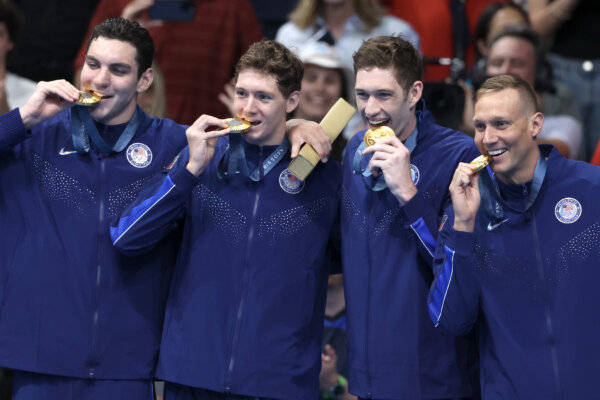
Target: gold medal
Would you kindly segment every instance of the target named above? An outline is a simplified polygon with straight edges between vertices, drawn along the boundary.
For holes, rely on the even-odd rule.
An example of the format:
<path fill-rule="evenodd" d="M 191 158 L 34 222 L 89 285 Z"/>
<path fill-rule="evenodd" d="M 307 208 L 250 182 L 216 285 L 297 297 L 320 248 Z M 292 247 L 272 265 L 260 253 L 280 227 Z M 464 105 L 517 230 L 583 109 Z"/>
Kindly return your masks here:
<path fill-rule="evenodd" d="M 371 146 L 375 144 L 384 139 L 396 136 L 393 130 L 387 126 L 380 126 L 378 127 L 372 128 L 367 131 L 364 137 L 364 141 L 367 146 Z"/>
<path fill-rule="evenodd" d="M 244 133 L 248 131 L 251 127 L 251 123 L 248 121 L 242 118 L 229 118 L 225 120 L 227 124 L 230 129 L 230 133 Z"/>
<path fill-rule="evenodd" d="M 93 90 L 86 90 L 80 92 L 80 96 L 76 103 L 77 104 L 85 106 L 90 106 L 96 104 L 101 100 L 102 96 L 102 94 Z"/>
<path fill-rule="evenodd" d="M 492 158 L 488 155 L 481 155 L 470 162 L 470 164 L 475 166 L 474 173 L 478 173 L 479 172 L 488 165 Z"/>

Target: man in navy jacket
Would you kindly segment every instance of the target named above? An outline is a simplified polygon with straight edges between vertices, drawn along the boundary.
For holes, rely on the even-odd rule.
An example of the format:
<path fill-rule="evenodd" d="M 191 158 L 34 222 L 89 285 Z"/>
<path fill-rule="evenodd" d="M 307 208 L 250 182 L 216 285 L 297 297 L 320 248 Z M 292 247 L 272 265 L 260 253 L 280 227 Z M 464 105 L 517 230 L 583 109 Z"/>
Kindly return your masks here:
<path fill-rule="evenodd" d="M 420 98 L 422 93 L 422 68 L 420 55 L 409 42 L 397 37 L 378 37 L 365 41 L 354 57 L 357 105 L 366 124 L 371 128 L 386 125 L 397 135 L 369 147 L 362 141 L 366 131 L 359 132 L 349 141 L 344 160 L 341 222 L 344 280 L 347 308 L 348 353 L 349 363 L 349 391 L 362 398 L 381 399 L 442 399 L 472 396 L 478 390 L 471 385 L 472 366 L 468 359 L 469 341 L 435 331 L 427 319 L 426 297 L 433 278 L 432 266 L 436 235 L 445 208 L 449 206 L 450 200 L 447 188 L 458 161 L 469 161 L 479 154 L 471 139 L 462 133 L 438 126 Z"/>
<path fill-rule="evenodd" d="M 113 248 L 109 235 L 109 223 L 137 194 L 149 177 L 163 170 L 185 145 L 185 129 L 172 121 L 151 118 L 135 105 L 137 94 L 146 90 L 152 81 L 153 42 L 147 31 L 135 23 L 119 18 L 108 20 L 96 27 L 91 37 L 81 78 L 82 86 L 104 94 L 99 103 L 89 108 L 74 106 L 81 93 L 67 81 L 40 82 L 25 106 L 0 116 L 0 172 L 3 188 L 0 195 L 0 218 L 3 227 L 0 255 L 0 365 L 15 369 L 14 399 L 149 399 L 152 394 L 152 379 L 158 348 L 175 247 L 168 240 L 146 255 L 132 257 L 121 255 Z"/>
<path fill-rule="evenodd" d="M 326 252 L 329 240 L 335 230 L 339 200 L 340 166 L 334 161 L 319 165 L 303 183 L 285 168 L 290 160 L 285 132 L 286 116 L 297 106 L 303 71 L 301 61 L 282 45 L 272 40 L 254 43 L 236 65 L 234 106 L 237 114 L 251 123 L 250 129 L 242 135 L 231 131 L 225 120 L 203 114 L 187 131 L 189 145 L 168 172 L 150 183 L 126 210 L 111 231 L 114 244 L 128 254 L 151 249 L 179 225 L 184 232 L 168 301 L 157 376 L 165 380 L 165 398 L 171 400 L 212 399 L 316 399 L 318 395 L 324 309 L 328 273 Z"/>
<path fill-rule="evenodd" d="M 478 90 L 474 113 L 475 139 L 482 152 L 491 156 L 490 166 L 477 174 L 471 165 L 461 163 L 455 172 L 450 188 L 455 216 L 453 224 L 447 223 L 441 234 L 435 259 L 436 279 L 431 289 L 429 303 L 430 315 L 435 324 L 457 334 L 462 334 L 479 325 L 482 395 L 484 399 L 580 399 L 597 397 L 597 380 L 600 363 L 597 341 L 600 330 L 596 309 L 599 298 L 597 289 L 600 222 L 600 168 L 565 158 L 549 145 L 537 146 L 536 139 L 543 125 L 543 115 L 537 111 L 535 94 L 529 85 L 518 77 L 500 75 L 487 80 Z"/>

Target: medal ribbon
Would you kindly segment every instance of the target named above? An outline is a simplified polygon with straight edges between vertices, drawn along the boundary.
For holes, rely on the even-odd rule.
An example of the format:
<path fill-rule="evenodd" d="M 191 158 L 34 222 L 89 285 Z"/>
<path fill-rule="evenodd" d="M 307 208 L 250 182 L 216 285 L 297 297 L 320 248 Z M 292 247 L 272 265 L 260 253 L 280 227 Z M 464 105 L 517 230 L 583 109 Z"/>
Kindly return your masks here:
<path fill-rule="evenodd" d="M 380 191 L 388 187 L 382 174 L 376 177 L 372 177 L 372 174 L 368 167 L 368 163 L 372 157 L 372 153 L 366 160 L 367 166 L 364 170 L 361 166 L 365 157 L 362 152 L 367 146 L 363 141 L 356 151 L 353 160 L 353 169 L 356 173 L 361 175 L 363 182 L 368 189 L 374 191 Z M 411 154 L 416 146 L 417 142 L 418 129 L 416 126 L 411 134 L 403 143 L 408 149 Z"/>
<path fill-rule="evenodd" d="M 89 113 L 89 109 L 84 106 L 74 106 L 71 113 L 72 123 L 72 138 L 74 147 L 77 153 L 88 153 L 90 148 L 90 138 L 102 153 L 106 155 L 113 153 L 117 153 L 122 151 L 132 139 L 139 126 L 139 119 L 137 107 L 132 118 L 127 125 L 115 144 L 112 148 L 105 143 L 98 131 L 94 122 Z"/>
<path fill-rule="evenodd" d="M 246 161 L 242 135 L 238 134 L 229 134 L 229 158 L 227 171 L 224 166 L 227 152 L 224 153 L 219 163 L 217 171 L 217 176 L 221 179 L 227 176 L 232 176 L 238 173 L 256 182 L 261 180 L 261 170 L 259 165 L 251 174 Z M 283 141 L 264 161 L 262 165 L 263 176 L 266 176 L 284 157 L 290 148 L 290 142 L 285 136 Z"/>
<path fill-rule="evenodd" d="M 489 218 L 498 221 L 503 219 L 504 211 L 504 207 L 518 213 L 522 213 L 528 210 L 534 203 L 540 191 L 547 169 L 547 163 L 541 152 L 538 161 L 536 165 L 529 195 L 524 209 L 520 210 L 510 205 L 504 200 L 500 194 L 496 178 L 489 166 L 486 167 L 486 173 L 481 173 L 481 183 L 479 186 L 481 201 L 484 207 L 484 211 Z"/>

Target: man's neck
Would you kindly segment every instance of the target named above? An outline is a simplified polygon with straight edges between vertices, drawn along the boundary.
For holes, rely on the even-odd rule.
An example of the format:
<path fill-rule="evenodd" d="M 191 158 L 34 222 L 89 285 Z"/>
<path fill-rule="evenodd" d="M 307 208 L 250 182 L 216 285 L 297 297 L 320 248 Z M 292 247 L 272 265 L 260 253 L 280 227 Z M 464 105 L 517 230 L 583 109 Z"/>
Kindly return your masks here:
<path fill-rule="evenodd" d="M 403 142 L 407 140 L 415 129 L 417 121 L 417 120 L 415 113 L 411 114 L 410 118 L 402 132 L 398 135 L 399 139 Z"/>

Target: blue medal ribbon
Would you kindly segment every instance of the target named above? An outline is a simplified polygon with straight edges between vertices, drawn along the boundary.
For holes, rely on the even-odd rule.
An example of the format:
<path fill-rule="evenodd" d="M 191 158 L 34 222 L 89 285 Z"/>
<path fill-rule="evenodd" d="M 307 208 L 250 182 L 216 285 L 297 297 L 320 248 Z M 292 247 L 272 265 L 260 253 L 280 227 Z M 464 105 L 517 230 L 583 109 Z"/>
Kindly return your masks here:
<path fill-rule="evenodd" d="M 74 147 L 77 153 L 88 153 L 90 148 L 90 138 L 102 153 L 106 155 L 113 153 L 118 153 L 122 151 L 132 139 L 139 126 L 139 119 L 137 107 L 132 118 L 128 123 L 123 132 L 119 137 L 117 141 L 112 148 L 106 144 L 99 133 L 87 107 L 83 106 L 74 106 L 71 113 L 72 137 Z"/>
<path fill-rule="evenodd" d="M 371 154 L 367 159 L 362 153 L 367 146 L 363 141 L 356 151 L 353 160 L 353 169 L 356 173 L 361 175 L 363 182 L 368 189 L 374 191 L 380 191 L 388 187 L 382 174 L 376 177 L 373 177 L 371 172 L 368 167 L 368 164 L 373 155 Z M 415 128 L 411 134 L 403 143 L 408 149 L 411 154 L 416 146 L 418 133 L 418 129 L 415 125 Z M 365 168 L 360 168 L 364 158 L 367 165 Z"/>
<path fill-rule="evenodd" d="M 485 213 L 490 219 L 498 221 L 502 220 L 504 216 L 504 208 L 509 209 L 517 213 L 522 213 L 528 210 L 534 203 L 540 191 L 547 169 L 547 163 L 541 152 L 538 161 L 536 165 L 530 191 L 527 200 L 526 204 L 524 209 L 520 210 L 508 204 L 501 196 L 495 175 L 489 166 L 486 167 L 486 172 L 481 174 L 479 188 L 481 200 Z"/>
<path fill-rule="evenodd" d="M 256 182 L 260 181 L 262 177 L 267 175 L 284 157 L 290 149 L 289 139 L 285 136 L 283 141 L 265 160 L 262 165 L 262 176 L 260 165 L 250 174 L 246 159 L 242 136 L 239 134 L 229 134 L 229 152 L 226 151 L 221 158 L 217 171 L 217 175 L 221 180 L 227 176 L 232 176 L 238 173 Z M 227 171 L 224 166 L 227 153 L 229 156 Z"/>

